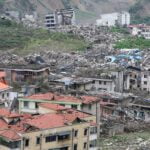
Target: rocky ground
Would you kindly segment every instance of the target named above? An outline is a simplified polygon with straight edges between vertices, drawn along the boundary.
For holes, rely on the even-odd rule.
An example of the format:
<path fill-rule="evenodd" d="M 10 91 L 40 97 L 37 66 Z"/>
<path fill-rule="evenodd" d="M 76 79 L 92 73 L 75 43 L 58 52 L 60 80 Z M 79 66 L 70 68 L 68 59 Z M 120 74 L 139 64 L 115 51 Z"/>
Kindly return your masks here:
<path fill-rule="evenodd" d="M 107 138 L 101 139 L 99 145 L 100 143 L 101 150 L 150 150 L 150 130 L 146 131 L 142 131 L 140 132 L 128 133 L 124 134 L 115 136 L 111 138 Z"/>

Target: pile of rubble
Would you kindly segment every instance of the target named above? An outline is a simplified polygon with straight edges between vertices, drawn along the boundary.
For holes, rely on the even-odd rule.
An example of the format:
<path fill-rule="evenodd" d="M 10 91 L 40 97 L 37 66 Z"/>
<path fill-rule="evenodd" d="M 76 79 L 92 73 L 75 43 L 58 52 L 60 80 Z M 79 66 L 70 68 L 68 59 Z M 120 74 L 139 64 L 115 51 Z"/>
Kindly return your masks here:
<path fill-rule="evenodd" d="M 115 52 L 113 47 L 115 42 L 124 37 L 123 34 L 119 33 L 114 33 L 110 32 L 109 28 L 107 27 L 99 27 L 92 25 L 90 26 L 69 26 L 61 27 L 54 31 L 60 32 L 71 33 L 77 36 L 82 37 L 86 40 L 91 43 L 92 47 L 89 49 L 93 51 L 88 53 L 86 53 L 90 56 L 102 56 L 111 53 Z M 93 52 L 94 50 L 94 54 Z"/>

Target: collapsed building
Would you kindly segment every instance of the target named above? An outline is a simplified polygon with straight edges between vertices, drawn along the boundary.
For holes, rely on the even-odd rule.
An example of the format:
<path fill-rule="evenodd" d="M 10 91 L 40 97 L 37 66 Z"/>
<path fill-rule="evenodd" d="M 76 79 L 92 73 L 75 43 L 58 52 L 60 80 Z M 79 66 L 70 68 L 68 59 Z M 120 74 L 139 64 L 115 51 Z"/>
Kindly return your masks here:
<path fill-rule="evenodd" d="M 57 10 L 54 12 L 50 13 L 45 16 L 45 24 L 46 28 L 51 29 L 55 29 L 57 27 L 65 25 L 75 25 L 75 13 L 73 9 L 71 8 L 69 9 L 63 9 Z"/>

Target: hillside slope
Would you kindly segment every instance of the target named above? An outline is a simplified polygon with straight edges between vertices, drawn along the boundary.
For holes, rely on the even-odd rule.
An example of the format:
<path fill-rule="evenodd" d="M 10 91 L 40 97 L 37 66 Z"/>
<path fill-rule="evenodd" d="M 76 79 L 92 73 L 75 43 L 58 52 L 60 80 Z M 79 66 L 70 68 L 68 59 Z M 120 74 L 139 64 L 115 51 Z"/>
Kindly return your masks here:
<path fill-rule="evenodd" d="M 150 24 L 150 0 L 137 0 L 137 2 L 132 6 L 131 6 L 129 10 L 132 15 L 133 24 L 134 23 L 141 23 L 141 22 Z"/>
<path fill-rule="evenodd" d="M 134 18 L 138 20 L 139 18 L 134 16 L 140 16 L 140 18 L 144 18 L 150 15 L 150 10 L 149 12 L 150 4 L 150 0 L 0 0 L 0 10 L 16 10 L 22 13 L 23 14 L 28 13 L 30 14 L 35 11 L 37 12 L 38 16 L 42 16 L 41 17 L 51 11 L 62 8 L 70 7 L 70 6 L 76 9 L 78 19 L 81 21 L 88 22 L 93 19 L 98 18 L 100 14 L 105 13 L 109 13 L 117 11 L 128 10 L 133 14 Z"/>

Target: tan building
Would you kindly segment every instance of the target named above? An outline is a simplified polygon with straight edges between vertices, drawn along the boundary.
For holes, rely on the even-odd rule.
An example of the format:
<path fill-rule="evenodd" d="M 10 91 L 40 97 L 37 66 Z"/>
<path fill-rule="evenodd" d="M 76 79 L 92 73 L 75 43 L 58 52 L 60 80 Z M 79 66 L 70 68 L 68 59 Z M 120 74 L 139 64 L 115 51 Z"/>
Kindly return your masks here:
<path fill-rule="evenodd" d="M 1 115 L 0 125 L 4 125 L 0 127 L 0 139 L 1 137 L 0 146 L 5 150 L 97 150 L 96 144 L 97 136 L 96 125 L 91 122 L 95 121 L 95 117 L 92 116 L 86 113 L 81 112 L 70 109 L 65 112 L 50 113 L 39 115 L 19 114 L 11 112 L 5 109 L 1 110 L 0 109 Z"/>

